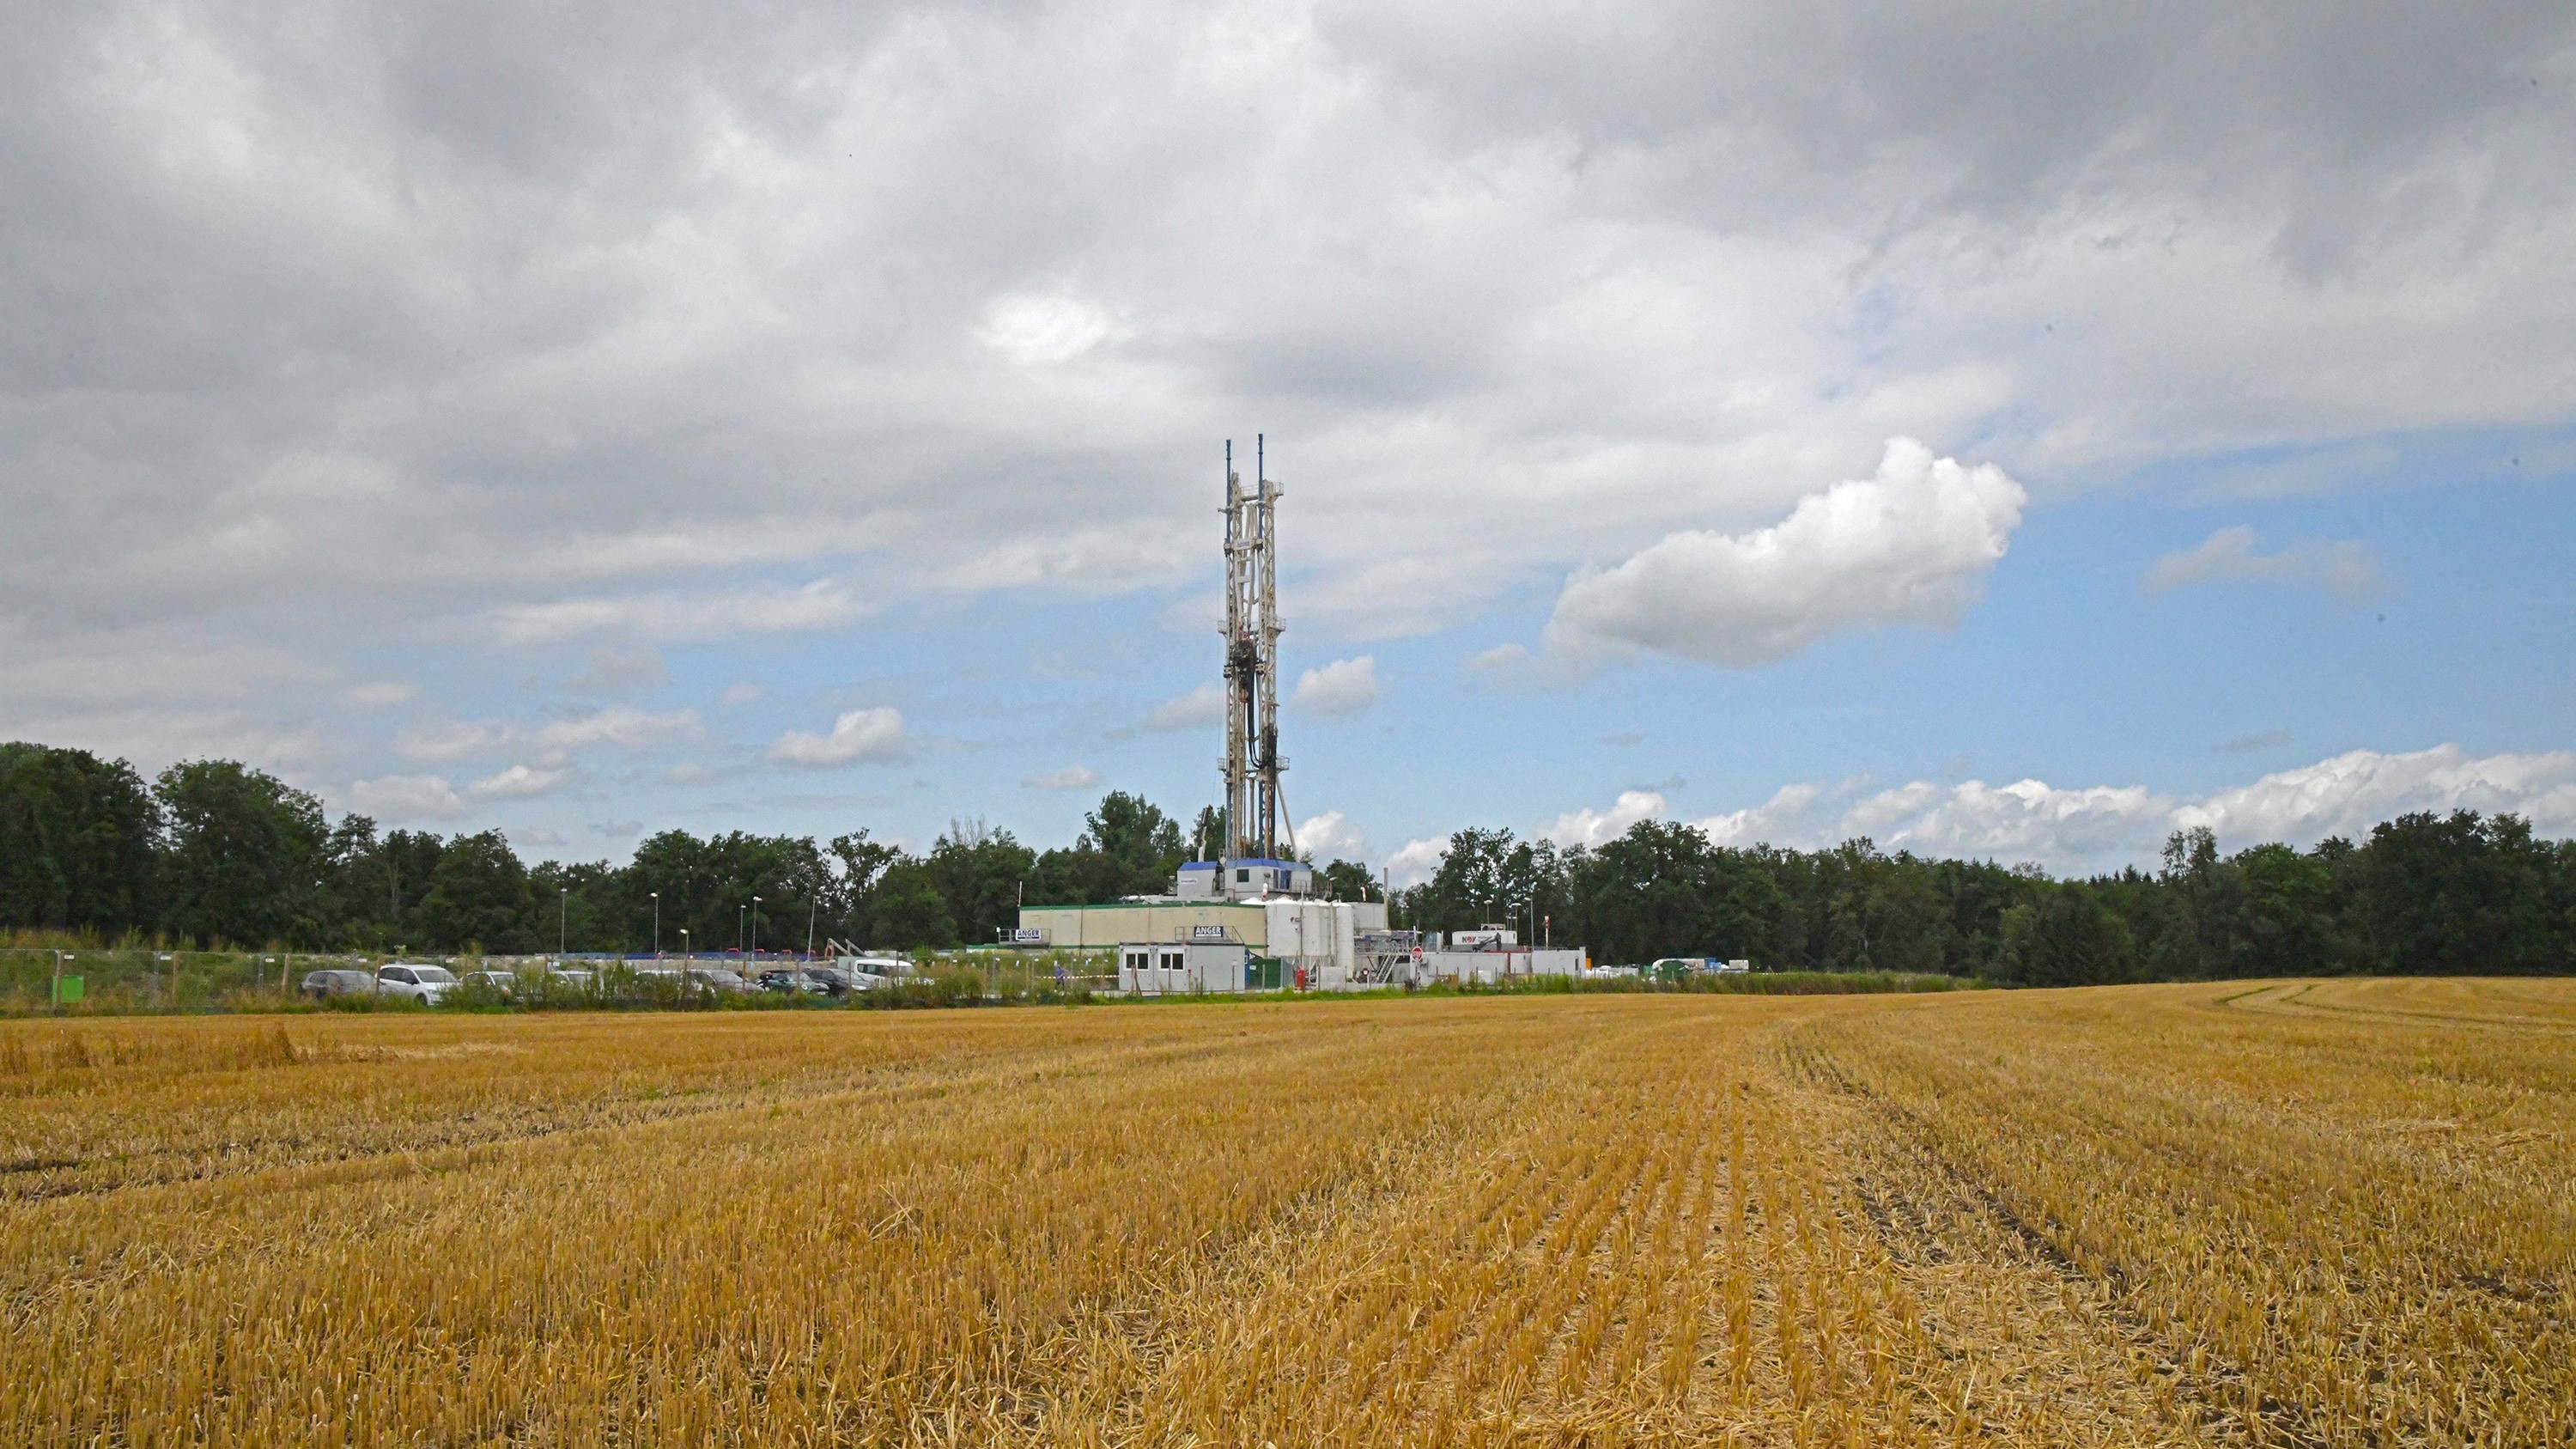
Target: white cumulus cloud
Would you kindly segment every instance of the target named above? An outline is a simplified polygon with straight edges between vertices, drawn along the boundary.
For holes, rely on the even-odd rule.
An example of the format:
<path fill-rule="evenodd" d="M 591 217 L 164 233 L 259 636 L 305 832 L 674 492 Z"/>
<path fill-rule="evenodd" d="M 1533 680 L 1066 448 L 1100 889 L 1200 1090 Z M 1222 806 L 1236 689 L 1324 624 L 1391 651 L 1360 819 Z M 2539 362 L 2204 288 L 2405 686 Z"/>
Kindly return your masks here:
<path fill-rule="evenodd" d="M 1435 872 L 1450 846 L 1451 837 L 1444 835 L 1410 841 L 1390 855 L 1385 866 L 1393 883 L 1399 889 L 1427 881 Z"/>
<path fill-rule="evenodd" d="M 2178 827 L 2208 826 L 2226 843 L 2241 844 L 2274 838 L 2306 843 L 2331 835 L 2362 836 L 2375 822 L 2408 812 L 2464 809 L 2521 814 L 2547 835 L 2576 834 L 2576 750 L 2470 756 L 2452 743 L 2421 751 L 2393 755 L 2358 749 L 2303 768 L 2269 774 L 2250 785 L 2210 795 L 2173 812 Z"/>
<path fill-rule="evenodd" d="M 783 733 L 766 754 L 770 760 L 799 766 L 828 767 L 901 758 L 906 748 L 902 715 L 890 706 L 844 712 L 837 716 L 828 734 L 794 731 Z"/>
<path fill-rule="evenodd" d="M 2545 835 L 2576 835 L 2576 750 L 2471 756 L 2454 744 L 2398 754 L 2359 750 L 2198 797 L 2181 797 L 2140 785 L 2059 787 L 2032 778 L 1998 786 L 1975 780 L 1952 784 L 1918 781 L 1879 790 L 1864 780 L 1786 785 L 1764 803 L 1692 822 L 1715 843 L 1732 847 L 1764 843 L 1811 849 L 1866 835 L 1881 848 L 1944 856 L 2037 861 L 2059 871 L 2087 871 L 2153 862 L 2170 832 L 2206 825 L 2229 850 L 2277 840 L 2305 848 L 2332 834 L 2361 839 L 2377 823 L 2409 811 L 2519 813 Z M 1613 812 L 1577 811 L 1561 818 L 1558 828 L 1608 818 Z"/>
<path fill-rule="evenodd" d="M 1086 766 L 1075 765 L 1054 771 L 1030 775 L 1022 783 L 1031 788 L 1052 790 L 1083 789 L 1099 784 L 1101 777 Z"/>
<path fill-rule="evenodd" d="M 451 818 L 464 812 L 465 804 L 446 779 L 436 775 L 393 775 L 353 782 L 349 794 L 352 809 L 385 822 Z"/>
<path fill-rule="evenodd" d="M 2374 550 L 2360 540 L 2298 542 L 2269 555 L 2259 552 L 2257 532 L 2247 525 L 2219 528 L 2199 545 L 2162 556 L 2148 568 L 2141 580 L 2141 590 L 2152 596 L 2175 589 L 2222 581 L 2245 580 L 2317 587 L 2352 605 L 2365 602 L 2386 592 L 2383 572 Z"/>
<path fill-rule="evenodd" d="M 465 791 L 466 797 L 477 800 L 526 799 L 547 793 L 570 776 L 568 768 L 546 768 L 522 763 L 470 784 Z"/>
<path fill-rule="evenodd" d="M 1662 816 L 1668 807 L 1665 797 L 1655 791 L 1625 790 L 1607 810 L 1584 808 L 1565 813 L 1538 833 L 1562 847 L 1601 845 L 1619 837 L 1639 821 Z"/>
<path fill-rule="evenodd" d="M 1367 852 L 1366 841 L 1341 811 L 1328 811 L 1305 821 L 1296 828 L 1295 841 L 1301 851 L 1317 863 L 1328 863 L 1336 859 L 1365 860 Z"/>
<path fill-rule="evenodd" d="M 1382 697 L 1383 689 L 1376 673 L 1373 656 L 1362 655 L 1304 671 L 1295 684 L 1289 702 L 1293 709 L 1325 719 L 1341 718 L 1362 711 Z"/>
<path fill-rule="evenodd" d="M 1907 623 L 1946 628 L 1982 596 L 1985 577 L 2004 554 L 2027 498 L 2023 488 L 1999 468 L 1940 458 L 1915 439 L 1891 438 L 1874 478 L 1840 483 L 1803 499 L 1783 522 L 1742 535 L 1696 530 L 1672 534 L 1610 570 L 1579 574 L 1566 584 L 1545 634 L 1549 652 L 1573 655 L 1650 651 L 1722 665 L 1747 666 L 1792 656 L 1833 632 Z"/>
<path fill-rule="evenodd" d="M 1143 728 L 1156 731 L 1178 731 L 1204 728 L 1223 723 L 1226 698 L 1220 685 L 1211 682 L 1200 685 L 1186 694 L 1167 701 L 1153 709 L 1142 722 Z"/>

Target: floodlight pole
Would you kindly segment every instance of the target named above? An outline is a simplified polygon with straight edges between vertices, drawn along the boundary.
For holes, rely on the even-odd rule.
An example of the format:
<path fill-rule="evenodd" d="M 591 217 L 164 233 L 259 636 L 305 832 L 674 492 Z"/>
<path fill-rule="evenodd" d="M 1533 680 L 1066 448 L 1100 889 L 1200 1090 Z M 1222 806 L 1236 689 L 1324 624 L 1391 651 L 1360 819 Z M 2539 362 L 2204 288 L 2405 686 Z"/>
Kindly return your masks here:
<path fill-rule="evenodd" d="M 559 908 L 559 944 L 558 955 L 559 960 L 568 952 L 568 888 L 561 888 Z"/>
<path fill-rule="evenodd" d="M 659 913 L 658 892 L 651 893 L 653 917 L 653 937 L 652 946 L 654 958 L 658 961 L 660 957 L 659 942 Z"/>

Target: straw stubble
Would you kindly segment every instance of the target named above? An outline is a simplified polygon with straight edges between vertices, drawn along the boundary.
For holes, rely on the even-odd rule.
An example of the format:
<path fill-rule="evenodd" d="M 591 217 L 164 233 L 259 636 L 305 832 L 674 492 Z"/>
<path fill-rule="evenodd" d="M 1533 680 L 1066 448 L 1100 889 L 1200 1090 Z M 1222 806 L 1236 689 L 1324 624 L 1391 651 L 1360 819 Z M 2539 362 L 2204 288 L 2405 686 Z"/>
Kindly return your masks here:
<path fill-rule="evenodd" d="M 2569 1444 L 2576 1414 L 2568 1303 L 2576 993 L 2557 983 L 2332 983 L 1894 998 L 1584 997 L 759 1017 L 346 1019 L 27 1023 L 2 1026 L 0 1441 L 13 1443 L 1242 1444 Z"/>

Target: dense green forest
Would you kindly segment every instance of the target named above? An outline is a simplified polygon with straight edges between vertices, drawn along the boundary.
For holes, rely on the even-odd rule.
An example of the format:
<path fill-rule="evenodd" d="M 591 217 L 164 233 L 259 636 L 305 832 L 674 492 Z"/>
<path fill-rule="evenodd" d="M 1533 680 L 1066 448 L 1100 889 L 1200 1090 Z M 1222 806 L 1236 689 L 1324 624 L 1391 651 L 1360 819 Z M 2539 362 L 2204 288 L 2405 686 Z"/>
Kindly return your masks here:
<path fill-rule="evenodd" d="M 991 940 L 1026 903 L 1094 902 L 1166 890 L 1190 840 L 1212 838 L 1214 811 L 1201 810 L 1190 828 L 1133 794 L 1108 793 L 1071 846 L 1037 851 L 980 824 L 958 823 L 918 855 L 854 831 L 831 838 L 663 832 L 641 842 L 628 864 L 523 862 L 501 833 L 383 832 L 359 814 L 330 820 L 318 799 L 237 762 L 184 762 L 148 783 L 126 762 L 25 743 L 0 745 L 0 929 L 70 931 L 95 938 L 367 950 L 587 951 L 801 949 L 809 939 L 905 948 Z M 2538 839 L 2520 818 L 2462 812 L 2383 821 L 2359 842 L 2332 838 L 2305 852 L 2273 843 L 2222 856 L 2207 831 L 2174 835 L 2158 870 L 2059 881 L 2034 868 L 1884 853 L 1864 839 L 1817 851 L 1718 847 L 1690 826 L 1648 821 L 1600 848 L 1564 850 L 1497 830 L 1461 830 L 1431 880 L 1395 894 L 1395 924 L 1441 931 L 1502 922 L 1616 962 L 1685 954 L 1745 957 L 1768 969 L 1942 972 L 2028 985 L 2343 972 L 2524 973 L 2576 971 L 2576 843 Z M 1375 892 L 1365 867 L 1331 860 L 1317 872 L 1325 890 L 1348 899 Z"/>

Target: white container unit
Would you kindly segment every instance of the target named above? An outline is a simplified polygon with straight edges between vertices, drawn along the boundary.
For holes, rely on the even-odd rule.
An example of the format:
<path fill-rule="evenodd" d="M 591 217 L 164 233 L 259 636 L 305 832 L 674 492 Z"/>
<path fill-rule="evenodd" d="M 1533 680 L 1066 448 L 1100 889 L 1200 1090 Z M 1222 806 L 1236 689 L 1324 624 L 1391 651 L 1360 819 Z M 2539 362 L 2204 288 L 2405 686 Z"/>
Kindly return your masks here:
<path fill-rule="evenodd" d="M 1425 952 L 1416 978 L 1423 981 L 1448 980 L 1481 985 L 1505 984 L 1542 976 L 1582 977 L 1589 965 L 1588 951 L 1578 948 L 1516 948 L 1464 951 L 1446 950 Z"/>
<path fill-rule="evenodd" d="M 1249 949 L 1240 943 L 1190 942 L 1123 943 L 1119 948 L 1119 990 L 1132 995 L 1239 993 L 1245 989 Z"/>

